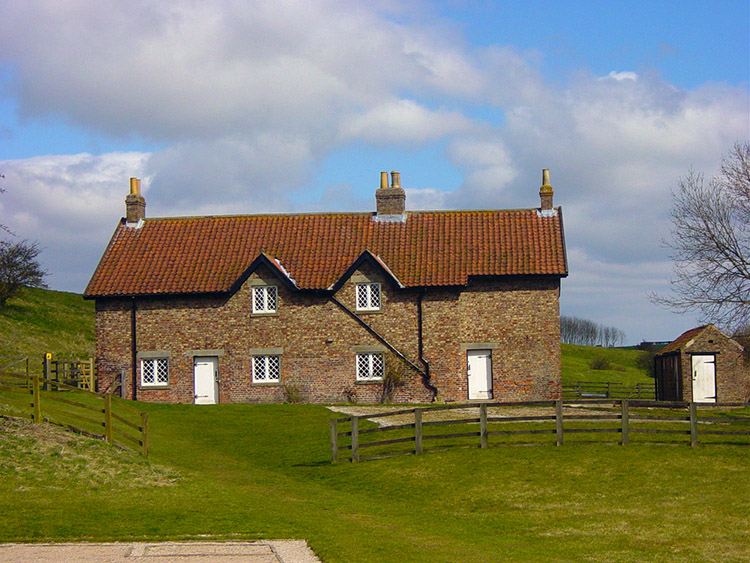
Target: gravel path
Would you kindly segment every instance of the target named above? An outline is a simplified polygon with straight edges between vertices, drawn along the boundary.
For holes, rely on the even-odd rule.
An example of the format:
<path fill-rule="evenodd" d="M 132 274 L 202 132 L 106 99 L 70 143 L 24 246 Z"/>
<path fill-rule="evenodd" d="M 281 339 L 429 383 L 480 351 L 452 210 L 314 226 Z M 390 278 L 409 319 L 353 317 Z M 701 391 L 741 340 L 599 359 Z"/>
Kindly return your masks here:
<path fill-rule="evenodd" d="M 321 563 L 303 540 L 279 540 L 246 542 L 236 541 L 219 542 L 213 541 L 141 543 L 118 542 L 114 543 L 17 544 L 0 544 L 0 561 L 7 563 L 41 563 L 67 561 L 74 561 L 82 563 L 126 563 L 130 562 L 157 563 L 200 562 L 219 561 L 223 563 L 245 562 L 258 563 Z"/>

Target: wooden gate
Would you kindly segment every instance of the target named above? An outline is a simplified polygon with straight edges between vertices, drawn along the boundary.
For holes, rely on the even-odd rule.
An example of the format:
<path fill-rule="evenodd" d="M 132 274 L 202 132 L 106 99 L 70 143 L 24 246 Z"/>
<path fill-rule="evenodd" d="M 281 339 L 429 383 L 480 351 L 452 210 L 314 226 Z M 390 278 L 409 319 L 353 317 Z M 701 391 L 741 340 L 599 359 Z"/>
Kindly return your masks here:
<path fill-rule="evenodd" d="M 94 363 L 92 359 L 82 360 L 53 360 L 51 354 L 46 354 L 44 361 L 44 380 L 59 382 L 85 390 L 95 392 L 95 382 Z M 54 383 L 48 383 L 49 386 L 54 387 Z"/>

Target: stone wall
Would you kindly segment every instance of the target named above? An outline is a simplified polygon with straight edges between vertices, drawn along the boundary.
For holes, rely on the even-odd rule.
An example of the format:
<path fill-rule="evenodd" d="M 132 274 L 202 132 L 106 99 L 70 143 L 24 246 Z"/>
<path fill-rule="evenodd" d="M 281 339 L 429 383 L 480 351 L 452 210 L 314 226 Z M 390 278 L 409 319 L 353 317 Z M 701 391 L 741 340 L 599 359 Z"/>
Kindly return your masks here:
<path fill-rule="evenodd" d="M 218 357 L 219 402 L 235 403 L 282 402 L 290 391 L 308 403 L 346 402 L 375 403 L 382 397 L 382 382 L 356 382 L 355 365 L 357 350 L 383 350 L 388 366 L 402 366 L 404 362 L 327 296 L 292 290 L 266 269 L 260 267 L 232 297 L 137 298 L 135 315 L 137 352 L 144 355 L 162 352 L 169 356 L 169 385 L 142 388 L 138 372 L 136 395 L 139 400 L 192 403 L 194 399 L 193 358 L 201 355 Z M 438 388 L 437 401 L 463 401 L 467 399 L 466 350 L 481 348 L 492 349 L 493 392 L 496 400 L 554 399 L 560 397 L 559 278 L 476 279 L 463 288 L 428 288 L 423 295 L 423 357 L 429 364 L 432 384 Z M 379 271 L 365 263 L 334 296 L 348 309 L 355 311 L 355 283 L 366 281 L 381 283 L 382 305 L 381 311 L 355 313 L 410 361 L 420 367 L 418 303 L 423 290 L 397 288 Z M 127 396 L 132 398 L 131 300 L 127 299 L 96 300 L 97 363 L 100 389 L 106 389 L 121 370 L 126 374 Z M 267 348 L 280 352 L 281 383 L 257 383 L 252 382 L 252 351 Z M 419 373 L 405 367 L 403 383 L 393 394 L 392 402 L 428 402 L 434 396 Z M 270 315 L 252 315 L 252 284 L 271 284 L 278 287 L 278 312 Z"/>

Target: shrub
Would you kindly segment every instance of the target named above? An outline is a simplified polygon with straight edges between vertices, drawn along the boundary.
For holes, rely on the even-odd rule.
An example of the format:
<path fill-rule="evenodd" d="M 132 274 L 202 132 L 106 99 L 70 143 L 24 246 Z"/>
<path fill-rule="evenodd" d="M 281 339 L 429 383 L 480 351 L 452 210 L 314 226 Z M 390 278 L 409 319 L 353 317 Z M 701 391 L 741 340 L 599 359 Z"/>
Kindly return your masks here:
<path fill-rule="evenodd" d="M 607 370 L 611 369 L 612 365 L 609 359 L 605 357 L 601 356 L 592 359 L 589 363 L 590 368 L 594 370 Z"/>

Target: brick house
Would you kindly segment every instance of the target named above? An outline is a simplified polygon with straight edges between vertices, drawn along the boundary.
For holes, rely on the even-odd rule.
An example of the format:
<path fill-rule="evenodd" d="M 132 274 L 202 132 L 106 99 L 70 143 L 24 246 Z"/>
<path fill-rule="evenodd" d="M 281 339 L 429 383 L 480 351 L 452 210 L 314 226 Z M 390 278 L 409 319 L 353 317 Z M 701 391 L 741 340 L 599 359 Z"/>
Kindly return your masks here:
<path fill-rule="evenodd" d="M 567 269 L 561 210 L 552 206 L 553 192 L 545 169 L 539 208 L 511 210 L 407 212 L 398 172 L 383 173 L 376 194 L 376 212 L 147 218 L 139 181 L 131 178 L 131 193 L 126 198 L 126 217 L 119 223 L 83 296 L 96 302 L 96 356 L 100 391 L 110 388 L 121 377 L 125 396 L 141 400 L 190 403 L 279 402 L 292 399 L 315 403 L 392 401 L 397 402 L 462 401 L 474 399 L 540 400 L 560 397 L 559 290 Z"/>
<path fill-rule="evenodd" d="M 709 402 L 747 402 L 750 398 L 750 369 L 744 348 L 738 341 L 729 337 L 713 325 L 707 324 L 687 331 L 659 351 L 654 358 L 654 368 L 657 400 Z"/>

